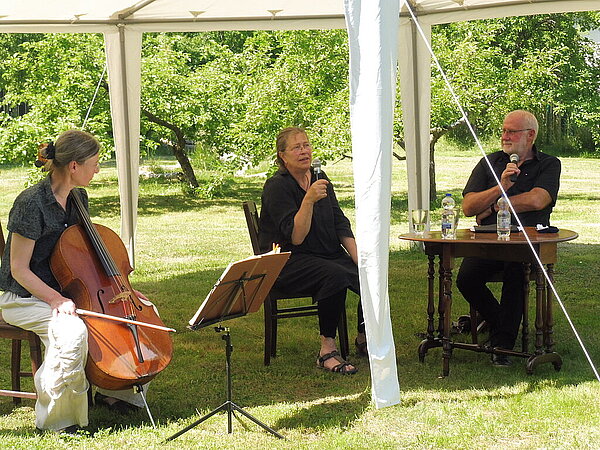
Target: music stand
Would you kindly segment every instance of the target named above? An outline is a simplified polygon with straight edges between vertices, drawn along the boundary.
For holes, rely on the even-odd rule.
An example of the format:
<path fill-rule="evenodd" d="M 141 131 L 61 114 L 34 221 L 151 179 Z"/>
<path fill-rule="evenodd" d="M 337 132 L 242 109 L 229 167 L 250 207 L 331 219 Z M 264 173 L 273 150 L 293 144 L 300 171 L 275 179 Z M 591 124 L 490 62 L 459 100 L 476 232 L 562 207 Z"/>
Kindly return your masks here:
<path fill-rule="evenodd" d="M 183 429 L 166 439 L 166 441 L 171 441 L 221 411 L 227 411 L 228 417 L 228 433 L 232 433 L 232 415 L 237 411 L 267 431 L 283 440 L 283 436 L 248 413 L 232 401 L 231 356 L 233 350 L 229 329 L 221 325 L 222 321 L 244 316 L 250 313 L 257 312 L 267 296 L 280 272 L 290 256 L 289 252 L 272 252 L 232 263 L 228 266 L 189 323 L 189 329 L 196 330 L 219 322 L 214 328 L 217 333 L 225 332 L 221 338 L 225 341 L 226 370 L 227 384 L 227 400 L 220 406 Z"/>

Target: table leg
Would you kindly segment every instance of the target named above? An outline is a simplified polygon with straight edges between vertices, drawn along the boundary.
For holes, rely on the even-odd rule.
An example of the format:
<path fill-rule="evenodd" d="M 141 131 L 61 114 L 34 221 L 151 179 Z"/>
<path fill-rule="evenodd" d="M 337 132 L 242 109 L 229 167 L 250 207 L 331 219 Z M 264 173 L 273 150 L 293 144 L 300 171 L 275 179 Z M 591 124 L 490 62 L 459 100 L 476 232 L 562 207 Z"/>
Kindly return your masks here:
<path fill-rule="evenodd" d="M 552 291 L 548 286 L 546 290 L 546 299 L 547 303 L 546 308 L 546 327 L 545 346 L 546 352 L 554 352 L 553 327 L 553 304 L 552 306 L 553 295 Z M 554 277 L 554 273 L 553 264 L 547 264 L 547 273 L 550 280 L 553 284 Z"/>
<path fill-rule="evenodd" d="M 437 333 L 439 338 L 443 339 L 444 321 L 444 267 L 441 255 L 439 258 L 439 264 L 438 281 L 439 279 L 438 292 L 439 297 L 438 300 L 438 316 L 439 314 Z"/>
<path fill-rule="evenodd" d="M 452 343 L 450 339 L 451 319 L 452 293 L 452 272 L 451 259 L 450 255 L 444 254 L 442 265 L 443 267 L 443 278 L 442 282 L 443 286 L 443 333 L 442 344 L 443 350 L 442 354 L 443 358 L 443 370 L 442 374 L 444 377 L 449 375 L 449 365 L 452 352 Z"/>
<path fill-rule="evenodd" d="M 529 349 L 529 305 L 530 283 L 531 263 L 523 263 L 524 275 L 524 301 L 523 306 L 522 329 L 522 344 L 521 351 L 524 353 L 528 353 Z"/>
<path fill-rule="evenodd" d="M 547 302 L 546 331 L 547 335 L 546 348 L 546 358 L 552 363 L 555 370 L 558 371 L 562 368 L 562 359 L 559 354 L 554 351 L 553 328 L 554 323 L 553 320 L 553 293 L 549 286 L 547 288 Z M 551 282 L 554 283 L 554 264 L 547 264 L 547 270 L 548 276 Z"/>
<path fill-rule="evenodd" d="M 552 297 L 551 290 L 547 288 L 545 278 L 541 269 L 537 269 L 536 280 L 536 344 L 535 353 L 529 357 L 526 366 L 526 370 L 528 374 L 532 374 L 536 366 L 545 363 L 552 363 L 557 372 L 562 367 L 562 361 L 560 355 L 552 350 L 553 342 L 551 335 L 553 333 L 552 326 L 553 328 L 552 305 L 551 306 Z M 548 273 L 550 280 L 553 280 L 553 264 L 548 264 Z"/>
<path fill-rule="evenodd" d="M 435 255 L 428 255 L 428 292 L 427 315 L 427 330 L 426 337 L 420 344 L 418 348 L 419 361 L 423 362 L 428 349 L 439 346 L 439 342 L 435 342 L 434 330 L 434 320 L 435 310 L 434 297 L 435 293 L 434 291 L 435 269 Z"/>
<path fill-rule="evenodd" d="M 544 309 L 543 301 L 544 303 L 545 280 L 542 270 L 536 266 L 536 299 L 535 340 L 535 349 L 534 354 L 538 355 L 543 353 L 543 344 L 544 322 Z"/>

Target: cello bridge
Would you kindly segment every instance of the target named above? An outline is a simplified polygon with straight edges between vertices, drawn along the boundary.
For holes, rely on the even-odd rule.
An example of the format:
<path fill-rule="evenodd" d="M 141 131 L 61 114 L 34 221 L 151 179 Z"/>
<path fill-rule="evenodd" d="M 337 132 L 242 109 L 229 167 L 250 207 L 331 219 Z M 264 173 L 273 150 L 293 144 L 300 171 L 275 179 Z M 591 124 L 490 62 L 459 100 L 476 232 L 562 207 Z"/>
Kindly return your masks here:
<path fill-rule="evenodd" d="M 128 301 L 130 296 L 132 295 L 132 292 L 128 291 L 123 291 L 112 298 L 109 302 L 111 304 L 115 303 L 119 301 Z"/>

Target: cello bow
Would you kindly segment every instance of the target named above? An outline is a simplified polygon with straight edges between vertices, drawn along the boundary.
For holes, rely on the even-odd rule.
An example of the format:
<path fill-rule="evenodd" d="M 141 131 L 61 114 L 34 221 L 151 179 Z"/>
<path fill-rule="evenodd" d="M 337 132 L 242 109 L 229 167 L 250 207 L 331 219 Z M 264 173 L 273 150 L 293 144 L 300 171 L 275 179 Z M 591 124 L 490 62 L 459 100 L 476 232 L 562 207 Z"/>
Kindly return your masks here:
<path fill-rule="evenodd" d="M 126 318 L 104 314 L 96 312 L 83 309 L 77 308 L 76 313 L 80 315 L 101 318 L 134 325 L 146 327 L 162 331 L 169 332 L 176 332 L 175 329 L 140 321 L 132 320 Z"/>

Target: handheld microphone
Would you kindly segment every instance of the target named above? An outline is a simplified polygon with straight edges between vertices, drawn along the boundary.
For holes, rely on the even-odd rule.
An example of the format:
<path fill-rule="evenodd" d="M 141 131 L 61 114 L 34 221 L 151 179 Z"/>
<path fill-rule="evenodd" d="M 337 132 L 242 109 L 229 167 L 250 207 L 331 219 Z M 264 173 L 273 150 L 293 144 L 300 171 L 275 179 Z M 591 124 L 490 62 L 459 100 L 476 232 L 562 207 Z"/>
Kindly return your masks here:
<path fill-rule="evenodd" d="M 315 176 L 316 179 L 318 180 L 321 174 L 321 161 L 318 159 L 314 159 L 312 162 L 312 166 Z"/>
<path fill-rule="evenodd" d="M 511 154 L 510 157 L 510 162 L 516 164 L 518 164 L 519 160 L 519 155 L 517 154 Z M 510 177 L 510 181 L 514 183 L 515 182 L 517 181 L 518 174 L 512 174 Z"/>

